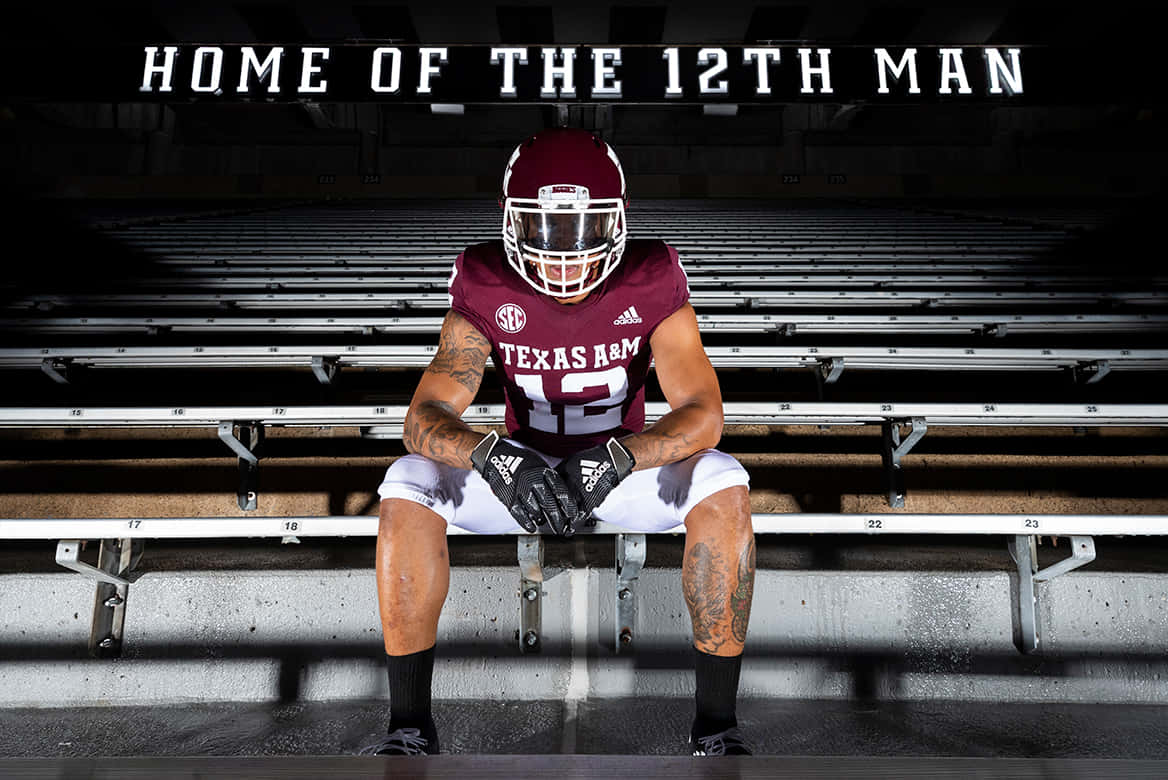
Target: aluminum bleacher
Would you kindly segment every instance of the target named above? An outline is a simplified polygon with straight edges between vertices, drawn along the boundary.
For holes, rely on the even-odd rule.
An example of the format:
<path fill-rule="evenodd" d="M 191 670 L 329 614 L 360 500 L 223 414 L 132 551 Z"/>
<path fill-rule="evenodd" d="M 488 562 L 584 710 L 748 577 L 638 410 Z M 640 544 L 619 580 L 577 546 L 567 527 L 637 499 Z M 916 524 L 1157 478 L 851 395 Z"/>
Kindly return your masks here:
<path fill-rule="evenodd" d="M 727 347 L 711 346 L 706 351 L 714 367 L 779 368 L 822 366 L 829 372 L 855 369 L 906 370 L 978 370 L 1043 371 L 1106 364 L 1110 370 L 1164 371 L 1168 364 L 1168 350 L 921 347 L 813 347 L 757 346 Z M 172 346 L 11 348 L 0 350 L 0 368 L 42 368 L 59 381 L 66 381 L 60 370 L 70 365 L 104 367 L 288 367 L 323 368 L 327 363 L 332 371 L 346 367 L 388 367 L 425 368 L 437 348 L 433 345 L 321 345 L 247 346 Z M 319 373 L 323 382 L 331 382 L 334 374 Z"/>
<path fill-rule="evenodd" d="M 1004 335 L 1008 334 L 1094 333 L 1103 330 L 1115 333 L 1159 333 L 1168 328 L 1168 315 L 1140 313 L 1136 314 L 1017 314 L 1006 312 L 934 315 L 904 314 L 807 314 L 795 311 L 772 314 L 697 314 L 701 331 L 758 334 L 881 334 L 889 336 L 915 335 L 939 333 Z M 436 336 L 442 323 L 442 316 L 283 316 L 277 317 L 233 316 L 183 317 L 153 315 L 148 317 L 114 316 L 0 318 L 0 327 L 5 333 L 26 335 L 135 333 L 145 335 L 168 333 L 266 333 L 277 332 L 352 334 L 428 333 Z"/>
<path fill-rule="evenodd" d="M 813 207 L 746 201 L 735 203 L 645 201 L 629 210 L 635 237 L 663 237 L 682 252 L 710 359 L 718 367 L 771 378 L 774 369 L 813 368 L 821 384 L 818 398 L 776 393 L 771 382 L 741 381 L 725 404 L 726 424 L 773 426 L 880 426 L 889 505 L 905 506 L 901 461 L 928 430 L 949 426 L 1168 428 L 1168 408 L 1152 392 L 1130 398 L 1099 394 L 1105 375 L 1140 373 L 1154 387 L 1168 370 L 1168 277 L 1137 273 L 1103 261 L 1087 266 L 1063 252 L 1075 236 L 1070 230 L 1002 218 L 846 205 Z M 399 438 L 406 406 L 379 400 L 309 401 L 279 380 L 263 379 L 270 403 L 230 403 L 230 387 L 198 404 L 161 395 L 146 403 L 120 402 L 119 371 L 75 379 L 73 368 L 169 371 L 311 370 L 323 385 L 334 384 L 343 369 L 389 369 L 383 381 L 407 400 L 417 371 L 428 363 L 446 305 L 445 277 L 460 248 L 497 235 L 499 210 L 481 203 L 295 204 L 261 213 L 163 214 L 156 221 L 108 219 L 104 234 L 136 258 L 132 268 L 91 289 L 8 289 L 0 304 L 0 372 L 10 380 L 0 412 L 0 429 L 213 428 L 240 463 L 240 509 L 255 509 L 259 443 L 268 427 L 359 428 L 367 438 Z M 1094 535 L 1168 534 L 1168 518 L 1160 515 L 1058 514 L 759 514 L 754 517 L 758 533 L 991 534 L 1007 536 L 1025 586 L 1017 604 L 1028 650 L 1038 646 L 1033 584 L 1092 560 Z M 124 597 L 136 539 L 373 535 L 373 517 L 190 517 L 163 518 L 0 518 L 0 539 L 59 539 L 58 562 L 102 580 L 106 602 Z M 1026 397 L 1025 381 L 989 397 L 979 390 L 923 403 L 896 379 L 907 371 L 939 376 L 973 373 L 1027 377 L 1062 372 L 1076 378 L 1070 398 Z M 879 393 L 849 402 L 825 400 L 822 388 L 855 370 L 887 378 Z M 1032 550 L 1037 534 L 1073 536 L 1072 557 L 1040 572 Z M 646 540 L 601 526 L 593 532 L 617 534 L 626 584 L 635 581 Z M 464 418 L 473 425 L 499 425 L 503 415 L 499 404 L 485 401 L 469 408 Z M 541 540 L 519 537 L 522 582 L 533 579 Z M 81 563 L 78 556 L 83 539 L 106 539 L 97 567 Z M 114 632 L 116 603 L 95 634 Z M 646 413 L 650 421 L 669 410 L 651 398 Z M 524 637 L 534 620 L 524 605 Z"/>
<path fill-rule="evenodd" d="M 1117 274 L 1106 264 L 1089 269 L 1057 262 L 1068 231 L 937 213 L 857 207 L 809 208 L 753 202 L 734 204 L 647 201 L 636 206 L 638 236 L 664 236 L 683 253 L 702 327 L 707 333 L 887 336 L 886 343 L 834 344 L 829 354 L 812 344 L 784 355 L 758 350 L 710 351 L 727 365 L 791 366 L 827 362 L 811 356 L 825 353 L 835 366 L 895 368 L 1062 368 L 1098 365 L 1156 370 L 1163 356 L 1156 350 L 1135 350 L 1123 340 L 1092 353 L 1076 352 L 1064 343 L 1037 344 L 1031 355 L 1017 350 L 986 351 L 978 341 L 938 345 L 925 355 L 904 339 L 929 334 L 974 335 L 1102 333 L 1155 335 L 1165 329 L 1165 278 Z M 149 258 L 149 269 L 119 281 L 115 289 L 96 291 L 17 290 L 3 302 L 0 328 L 20 339 L 0 347 L 0 366 L 43 367 L 56 379 L 61 364 L 176 366 L 197 358 L 206 366 L 246 365 L 253 351 L 258 365 L 296 365 L 304 345 L 266 342 L 242 344 L 248 332 L 394 334 L 436 332 L 447 301 L 445 285 L 451 257 L 468 243 L 494 236 L 499 212 L 488 203 L 454 203 L 413 206 L 297 206 L 256 214 L 214 214 L 144 223 L 137 217 L 107 230 L 117 241 Z M 199 343 L 155 345 L 115 340 L 78 349 L 51 339 L 69 333 L 99 337 L 120 332 L 172 337 L 183 333 L 236 334 L 230 348 Z M 334 360 L 345 354 L 364 365 L 411 366 L 409 354 L 398 351 L 376 359 L 368 345 L 320 345 L 310 357 Z M 207 316 L 175 315 L 187 309 Z"/>
<path fill-rule="evenodd" d="M 663 236 L 682 252 L 711 361 L 718 367 L 755 370 L 810 367 L 824 386 L 854 371 L 961 372 L 1066 373 L 1087 386 L 1117 372 L 1163 373 L 1168 367 L 1166 277 L 1130 274 L 1107 262 L 1085 267 L 1062 251 L 1074 234 L 1057 226 L 956 211 L 847 205 L 815 206 L 745 201 L 735 203 L 646 201 L 635 205 L 636 236 Z M 294 204 L 253 214 L 204 210 L 190 217 L 166 210 L 155 220 L 105 218 L 106 234 L 147 262 L 98 290 L 13 289 L 0 306 L 0 371 L 38 370 L 60 385 L 68 384 L 75 368 L 194 369 L 310 369 L 322 383 L 331 384 L 344 368 L 417 370 L 427 363 L 448 297 L 443 289 L 451 258 L 465 245 L 497 234 L 498 211 L 489 203 L 450 202 L 411 204 Z M 4 424 L 41 418 L 30 406 L 9 402 Z M 103 412 L 65 401 L 71 414 L 94 423 Z M 357 336 L 349 343 L 295 340 L 321 335 Z M 884 408 L 897 407 L 896 389 L 872 400 Z M 1064 425 L 1089 424 L 1070 415 Z M 812 424 L 831 425 L 830 414 Z M 299 408 L 293 397 L 282 408 Z"/>

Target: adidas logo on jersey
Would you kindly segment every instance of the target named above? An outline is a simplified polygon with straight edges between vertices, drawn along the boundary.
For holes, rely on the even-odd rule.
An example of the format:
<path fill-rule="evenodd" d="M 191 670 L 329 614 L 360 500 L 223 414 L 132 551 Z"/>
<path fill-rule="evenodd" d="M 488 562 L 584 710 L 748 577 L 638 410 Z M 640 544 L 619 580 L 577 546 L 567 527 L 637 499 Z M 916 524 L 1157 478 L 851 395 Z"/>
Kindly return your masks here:
<path fill-rule="evenodd" d="M 638 314 L 634 306 L 630 306 L 617 318 L 613 322 L 614 325 L 619 325 L 638 324 L 644 322 Z"/>
<path fill-rule="evenodd" d="M 586 460 L 581 460 L 581 475 L 585 492 L 591 493 L 600 479 L 611 467 L 611 463 Z"/>
<path fill-rule="evenodd" d="M 514 471 L 522 460 L 521 456 L 516 455 L 508 457 L 500 456 L 491 457 L 491 462 L 504 481 L 505 484 L 510 485 L 513 481 L 512 476 Z"/>

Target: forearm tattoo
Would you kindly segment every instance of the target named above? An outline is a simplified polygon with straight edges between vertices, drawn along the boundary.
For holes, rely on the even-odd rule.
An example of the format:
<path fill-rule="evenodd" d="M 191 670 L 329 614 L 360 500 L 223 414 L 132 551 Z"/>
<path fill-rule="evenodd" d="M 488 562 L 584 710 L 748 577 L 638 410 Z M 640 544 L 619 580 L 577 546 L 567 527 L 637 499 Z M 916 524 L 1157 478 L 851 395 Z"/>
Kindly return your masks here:
<path fill-rule="evenodd" d="M 752 538 L 740 556 L 734 572 L 722 552 L 703 542 L 696 543 L 686 554 L 683 564 L 683 593 L 692 618 L 695 648 L 713 655 L 729 641 L 740 645 L 745 642 L 753 591 L 755 568 L 755 544 Z"/>
<path fill-rule="evenodd" d="M 454 312 L 449 312 L 444 320 L 437 352 L 427 368 L 426 373 L 450 376 L 465 388 L 472 396 L 477 393 L 482 380 L 485 361 L 491 350 L 490 342 L 463 318 Z"/>
<path fill-rule="evenodd" d="M 622 439 L 622 443 L 626 445 L 633 454 L 637 469 L 645 469 L 669 464 L 682 460 L 697 451 L 695 439 L 687 430 L 679 429 L 667 424 L 663 426 L 664 418 L 655 425 L 639 434 Z"/>
<path fill-rule="evenodd" d="M 408 450 L 445 464 L 467 469 L 474 468 L 468 456 L 482 438 L 482 434 L 475 433 L 461 419 L 455 407 L 446 401 L 436 399 L 416 403 L 407 415 L 403 432 L 403 442 Z M 442 327 L 438 348 L 425 374 L 449 377 L 466 389 L 472 399 L 481 384 L 486 359 L 491 350 L 489 341 L 460 315 L 452 311 L 447 314 Z"/>
<path fill-rule="evenodd" d="M 406 418 L 403 435 L 403 442 L 409 451 L 458 468 L 473 469 L 469 454 L 484 436 L 475 432 L 462 422 L 451 405 L 440 401 L 429 401 L 418 404 Z"/>

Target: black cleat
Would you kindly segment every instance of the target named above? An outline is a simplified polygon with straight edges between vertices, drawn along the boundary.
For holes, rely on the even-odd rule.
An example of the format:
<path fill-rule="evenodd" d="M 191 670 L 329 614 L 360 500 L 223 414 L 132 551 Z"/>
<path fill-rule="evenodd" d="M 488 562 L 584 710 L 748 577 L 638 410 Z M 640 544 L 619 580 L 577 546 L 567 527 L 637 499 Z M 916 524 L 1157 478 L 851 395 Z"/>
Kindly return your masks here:
<path fill-rule="evenodd" d="M 366 747 L 359 751 L 359 755 L 430 755 L 439 753 L 439 743 L 436 735 L 431 739 L 424 737 L 418 728 L 399 728 L 389 733 L 378 743 Z"/>
<path fill-rule="evenodd" d="M 737 726 L 719 732 L 705 736 L 691 735 L 690 743 L 693 748 L 693 756 L 753 755 Z"/>

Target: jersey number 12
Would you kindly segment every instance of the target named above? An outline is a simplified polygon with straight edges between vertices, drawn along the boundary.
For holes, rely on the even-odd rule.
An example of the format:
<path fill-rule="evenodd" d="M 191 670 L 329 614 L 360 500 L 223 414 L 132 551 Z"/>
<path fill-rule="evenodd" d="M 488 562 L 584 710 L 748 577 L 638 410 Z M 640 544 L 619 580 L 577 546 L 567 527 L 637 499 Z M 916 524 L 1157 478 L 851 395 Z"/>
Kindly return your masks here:
<path fill-rule="evenodd" d="M 627 372 L 623 366 L 615 366 L 603 371 L 568 373 L 561 378 L 561 393 L 581 393 L 588 389 L 606 388 L 608 395 L 585 405 L 553 404 L 548 401 L 543 384 L 543 377 L 538 374 L 516 374 L 513 378 L 533 405 L 529 415 L 529 427 L 540 431 L 570 435 L 598 433 L 619 427 L 622 421 L 622 407 L 627 395 Z"/>

